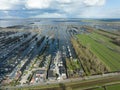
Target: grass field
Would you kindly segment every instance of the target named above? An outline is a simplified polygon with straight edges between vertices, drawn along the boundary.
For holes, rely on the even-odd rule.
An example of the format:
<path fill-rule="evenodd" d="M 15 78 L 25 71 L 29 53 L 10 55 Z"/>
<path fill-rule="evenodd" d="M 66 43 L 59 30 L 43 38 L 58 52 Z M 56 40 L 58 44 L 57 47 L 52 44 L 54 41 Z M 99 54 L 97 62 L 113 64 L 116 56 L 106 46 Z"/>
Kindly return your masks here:
<path fill-rule="evenodd" d="M 99 58 L 100 58 L 101 61 L 111 69 L 111 71 L 116 71 L 120 70 L 120 53 L 118 52 L 120 49 L 120 47 L 116 45 L 111 42 L 110 43 L 110 38 L 108 38 L 106 37 L 93 32 L 94 33 L 86 34 L 81 34 L 77 36 L 80 42 L 87 47 L 89 47 L 92 52 Z"/>
<path fill-rule="evenodd" d="M 92 90 L 120 90 L 120 83 L 118 84 L 112 85 L 101 87 L 94 89 Z"/>
<path fill-rule="evenodd" d="M 107 86 L 106 89 L 109 90 L 120 90 L 120 84 L 116 84 L 116 85 Z"/>

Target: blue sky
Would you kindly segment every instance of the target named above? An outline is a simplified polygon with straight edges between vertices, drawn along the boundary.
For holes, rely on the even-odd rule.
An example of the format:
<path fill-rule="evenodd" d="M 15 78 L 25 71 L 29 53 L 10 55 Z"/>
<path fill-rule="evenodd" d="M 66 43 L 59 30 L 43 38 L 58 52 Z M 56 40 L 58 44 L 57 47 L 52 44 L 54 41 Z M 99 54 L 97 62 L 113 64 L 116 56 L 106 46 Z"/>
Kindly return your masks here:
<path fill-rule="evenodd" d="M 120 0 L 0 0 L 0 18 L 120 18 Z"/>

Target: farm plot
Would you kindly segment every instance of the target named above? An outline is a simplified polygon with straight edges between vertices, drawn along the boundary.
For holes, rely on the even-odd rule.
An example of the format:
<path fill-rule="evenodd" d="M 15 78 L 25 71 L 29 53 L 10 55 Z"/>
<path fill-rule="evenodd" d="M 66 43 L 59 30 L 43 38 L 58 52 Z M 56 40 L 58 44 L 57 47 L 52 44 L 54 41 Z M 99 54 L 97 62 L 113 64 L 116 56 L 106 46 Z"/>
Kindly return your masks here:
<path fill-rule="evenodd" d="M 106 36 L 99 35 L 96 33 L 92 33 L 88 34 L 84 34 L 80 35 L 77 36 L 80 43 L 85 46 L 89 48 L 101 61 L 111 69 L 111 71 L 119 71 L 120 69 L 120 54 L 119 52 L 120 47 L 117 46 L 110 42 L 110 39 L 105 37 Z M 116 51 L 117 49 L 118 51 Z"/>

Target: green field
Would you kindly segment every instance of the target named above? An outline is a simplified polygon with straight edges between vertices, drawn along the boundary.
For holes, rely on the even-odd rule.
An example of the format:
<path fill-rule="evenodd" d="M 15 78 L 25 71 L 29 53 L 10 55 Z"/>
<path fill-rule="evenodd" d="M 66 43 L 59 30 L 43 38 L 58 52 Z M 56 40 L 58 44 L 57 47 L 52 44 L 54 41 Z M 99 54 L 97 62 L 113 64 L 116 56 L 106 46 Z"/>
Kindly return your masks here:
<path fill-rule="evenodd" d="M 109 90 L 120 90 L 120 83 L 118 84 L 112 85 L 101 87 L 94 89 L 92 90 L 106 90 L 104 89 Z"/>
<path fill-rule="evenodd" d="M 109 90 L 120 90 L 120 84 L 116 84 L 116 85 L 107 86 L 106 89 Z"/>
<path fill-rule="evenodd" d="M 110 38 L 108 38 L 99 34 L 98 34 L 94 32 L 93 32 L 89 34 L 81 34 L 77 36 L 79 41 L 85 46 L 89 48 L 90 48 L 91 51 L 99 58 L 100 58 L 101 61 L 111 69 L 111 71 L 116 71 L 120 70 L 120 52 L 118 52 L 120 49 L 120 47 L 116 45 L 111 42 Z"/>

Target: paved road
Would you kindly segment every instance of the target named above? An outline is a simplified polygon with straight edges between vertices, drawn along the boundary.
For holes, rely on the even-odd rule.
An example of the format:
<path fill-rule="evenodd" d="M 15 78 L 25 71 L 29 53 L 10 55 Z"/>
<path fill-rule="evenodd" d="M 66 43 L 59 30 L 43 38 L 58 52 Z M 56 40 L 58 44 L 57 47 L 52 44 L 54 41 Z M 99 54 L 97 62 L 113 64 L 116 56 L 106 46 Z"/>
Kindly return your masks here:
<path fill-rule="evenodd" d="M 87 81 L 88 79 L 89 83 L 93 81 L 94 81 L 98 82 L 102 80 L 103 81 L 104 79 L 106 83 L 110 83 L 111 83 L 113 79 L 113 82 L 117 81 L 116 82 L 120 81 L 120 77 L 118 76 L 120 76 L 120 72 L 115 72 L 117 73 L 110 73 L 101 75 L 97 75 L 86 77 L 88 76 L 81 78 L 67 79 L 66 80 L 56 81 L 52 82 L 48 81 L 44 83 L 32 84 L 28 85 L 26 84 L 21 86 L 9 87 L 10 86 L 4 88 L 16 89 L 14 88 L 20 88 L 27 87 L 28 88 L 34 86 L 47 85 L 57 84 L 61 83 L 65 83 L 72 82 L 81 81 L 81 84 L 84 80 Z M 3 88 L 5 87 L 0 87 Z M 110 82 L 109 81 L 110 79 Z"/>

